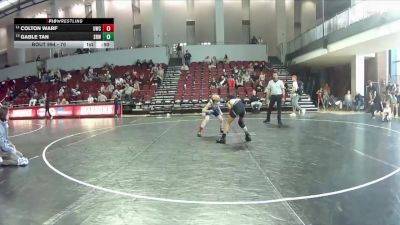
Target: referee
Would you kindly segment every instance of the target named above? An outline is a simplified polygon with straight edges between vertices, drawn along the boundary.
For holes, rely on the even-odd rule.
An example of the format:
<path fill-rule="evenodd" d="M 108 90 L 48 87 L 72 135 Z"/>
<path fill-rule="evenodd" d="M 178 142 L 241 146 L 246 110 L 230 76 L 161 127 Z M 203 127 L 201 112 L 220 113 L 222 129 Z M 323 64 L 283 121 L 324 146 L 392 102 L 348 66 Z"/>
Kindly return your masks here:
<path fill-rule="evenodd" d="M 281 107 L 282 101 L 284 101 L 283 97 L 285 94 L 285 88 L 284 83 L 280 80 L 279 79 L 278 75 L 275 71 L 273 74 L 273 80 L 270 80 L 265 91 L 266 91 L 267 95 L 267 99 L 271 100 L 270 101 L 266 120 L 264 120 L 264 123 L 270 123 L 270 118 L 273 107 L 276 102 L 277 106 L 277 110 L 278 116 L 277 114 L 278 123 L 278 127 L 282 127 L 283 126 L 281 118 Z"/>

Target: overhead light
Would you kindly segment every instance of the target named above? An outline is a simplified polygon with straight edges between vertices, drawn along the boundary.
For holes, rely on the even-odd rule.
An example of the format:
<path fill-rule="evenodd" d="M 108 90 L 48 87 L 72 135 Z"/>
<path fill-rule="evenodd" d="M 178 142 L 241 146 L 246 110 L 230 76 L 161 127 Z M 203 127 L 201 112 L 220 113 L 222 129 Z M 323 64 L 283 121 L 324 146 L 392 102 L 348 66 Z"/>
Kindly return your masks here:
<path fill-rule="evenodd" d="M 19 0 L 4 0 L 0 2 L 0 9 L 2 9 L 10 6 L 18 1 Z"/>

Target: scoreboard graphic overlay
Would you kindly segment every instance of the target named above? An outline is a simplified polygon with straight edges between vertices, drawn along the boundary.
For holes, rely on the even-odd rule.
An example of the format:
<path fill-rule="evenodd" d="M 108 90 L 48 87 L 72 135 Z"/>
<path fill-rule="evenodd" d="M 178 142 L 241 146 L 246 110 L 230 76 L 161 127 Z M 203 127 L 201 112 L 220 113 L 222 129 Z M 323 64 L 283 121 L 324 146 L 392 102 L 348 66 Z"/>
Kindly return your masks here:
<path fill-rule="evenodd" d="M 14 47 L 17 48 L 114 48 L 114 18 L 14 18 Z"/>

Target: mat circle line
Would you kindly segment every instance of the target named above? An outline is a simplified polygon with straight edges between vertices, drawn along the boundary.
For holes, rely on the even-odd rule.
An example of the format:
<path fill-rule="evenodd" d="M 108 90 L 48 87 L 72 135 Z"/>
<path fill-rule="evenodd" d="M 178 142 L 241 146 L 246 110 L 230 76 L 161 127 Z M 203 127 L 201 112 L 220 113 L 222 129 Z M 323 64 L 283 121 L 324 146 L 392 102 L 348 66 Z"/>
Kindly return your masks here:
<path fill-rule="evenodd" d="M 326 197 L 340 194 L 356 190 L 367 187 L 387 179 L 395 175 L 400 172 L 400 167 L 386 175 L 371 181 L 355 186 L 335 191 L 317 194 L 292 197 L 286 197 L 277 199 L 250 201 L 206 201 L 192 200 L 176 199 L 157 197 L 148 196 L 125 192 L 99 186 L 82 181 L 66 174 L 54 167 L 48 160 L 46 156 L 46 152 L 51 146 L 60 141 L 76 136 L 91 132 L 105 130 L 111 127 L 103 128 L 87 131 L 72 134 L 58 139 L 50 143 L 43 149 L 42 158 L 47 166 L 54 172 L 65 178 L 78 184 L 98 190 L 127 197 L 161 202 L 185 204 L 212 205 L 253 205 L 268 204 L 284 202 L 304 200 Z M 304 119 L 298 119 L 296 120 L 309 121 L 314 121 L 340 123 L 358 125 L 373 127 L 387 130 L 399 134 L 400 132 L 389 128 L 362 123 L 346 121 L 334 120 Z M 114 129 L 123 127 L 155 124 L 164 123 L 182 122 L 195 121 L 193 120 L 178 120 L 174 121 L 166 121 L 142 123 L 122 125 L 113 127 Z M 262 119 L 260 118 L 248 118 L 251 119 Z"/>

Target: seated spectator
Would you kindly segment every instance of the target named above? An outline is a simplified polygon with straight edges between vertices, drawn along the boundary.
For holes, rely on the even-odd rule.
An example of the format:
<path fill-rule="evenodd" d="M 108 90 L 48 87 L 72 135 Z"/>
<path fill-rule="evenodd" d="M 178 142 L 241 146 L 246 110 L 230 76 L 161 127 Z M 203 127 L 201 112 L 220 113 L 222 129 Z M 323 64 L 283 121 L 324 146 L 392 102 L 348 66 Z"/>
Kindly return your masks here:
<path fill-rule="evenodd" d="M 67 75 L 64 76 L 63 81 L 65 83 L 72 79 L 72 76 L 68 71 Z"/>
<path fill-rule="evenodd" d="M 164 69 L 163 69 L 161 64 L 159 64 L 159 67 L 157 72 L 157 76 L 161 78 L 162 81 L 164 78 Z"/>
<path fill-rule="evenodd" d="M 128 84 L 126 84 L 124 89 L 123 92 L 124 100 L 127 102 L 131 102 L 132 94 L 134 92 L 134 88 Z"/>
<path fill-rule="evenodd" d="M 356 112 L 361 110 L 361 106 L 362 107 L 364 103 L 364 99 L 362 95 L 360 93 L 356 93 L 358 94 L 355 97 L 355 110 Z"/>
<path fill-rule="evenodd" d="M 353 102 L 352 101 L 353 98 L 352 98 L 350 90 L 349 89 L 344 97 L 344 101 L 343 103 L 346 108 L 346 110 L 350 110 L 352 107 Z"/>
<path fill-rule="evenodd" d="M 100 87 L 100 92 L 105 93 L 106 92 L 106 88 L 104 84 L 103 83 Z"/>
<path fill-rule="evenodd" d="M 213 77 L 211 82 L 210 83 L 210 88 L 217 88 L 217 83 L 215 77 Z"/>
<path fill-rule="evenodd" d="M 228 57 L 226 53 L 223 59 L 223 61 L 225 64 L 229 64 L 229 62 L 230 62 Z"/>
<path fill-rule="evenodd" d="M 259 81 L 256 87 L 256 92 L 263 92 L 264 90 L 264 86 L 262 81 Z"/>
<path fill-rule="evenodd" d="M 112 76 L 109 71 L 108 69 L 104 75 L 104 82 L 110 81 Z"/>
<path fill-rule="evenodd" d="M 228 83 L 228 87 L 232 88 L 236 87 L 236 83 L 234 78 L 231 76 L 230 78 L 229 76 Z"/>
<path fill-rule="evenodd" d="M 256 92 L 257 91 L 253 90 L 252 95 L 250 98 L 251 105 L 252 109 L 256 111 L 260 111 L 260 110 L 262 106 L 262 104 L 260 100 L 256 94 Z"/>
<path fill-rule="evenodd" d="M 61 105 L 61 100 L 62 99 L 58 98 L 55 104 L 56 105 Z"/>
<path fill-rule="evenodd" d="M 246 83 L 250 81 L 251 80 L 250 73 L 247 71 L 246 71 L 243 76 L 243 81 Z"/>
<path fill-rule="evenodd" d="M 106 89 L 105 88 L 104 92 L 101 93 L 107 92 L 112 93 L 114 90 L 115 89 L 113 84 L 110 82 Z"/>
<path fill-rule="evenodd" d="M 388 101 L 384 103 L 383 106 L 382 121 L 385 122 L 390 122 L 392 118 L 392 113 L 390 105 L 390 102 Z"/>
<path fill-rule="evenodd" d="M 29 106 L 35 106 L 37 101 L 37 99 L 33 96 L 31 96 L 31 98 L 29 102 Z"/>
<path fill-rule="evenodd" d="M 94 99 L 90 93 L 87 100 L 89 104 L 90 104 L 94 103 Z"/>
<path fill-rule="evenodd" d="M 259 80 L 263 82 L 264 84 L 266 77 L 264 72 L 261 72 L 260 77 L 259 75 Z"/>
<path fill-rule="evenodd" d="M 143 84 L 141 85 L 145 84 L 145 81 L 144 74 L 141 74 L 139 77 L 139 84 Z"/>
<path fill-rule="evenodd" d="M 46 98 L 47 98 L 45 93 L 39 100 L 39 104 L 40 106 L 44 106 L 45 104 Z"/>
<path fill-rule="evenodd" d="M 139 81 L 135 81 L 133 87 L 133 92 L 140 91 L 140 86 Z"/>
<path fill-rule="evenodd" d="M 107 98 L 103 93 L 99 92 L 98 93 L 98 99 L 97 97 L 98 102 L 107 102 Z"/>
<path fill-rule="evenodd" d="M 181 70 L 184 71 L 188 71 L 189 69 L 188 65 L 184 64 L 181 66 Z"/>
<path fill-rule="evenodd" d="M 14 144 L 9 140 L 8 131 L 8 108 L 5 106 L 0 106 L 0 165 L 3 166 L 25 166 L 29 164 L 29 160 L 23 156 L 23 154 L 17 150 Z"/>
<path fill-rule="evenodd" d="M 70 103 L 64 98 L 63 98 L 60 103 L 60 105 L 67 105 Z"/>
<path fill-rule="evenodd" d="M 63 96 L 65 91 L 65 87 L 63 86 L 61 86 L 58 92 L 58 96 L 61 97 Z"/>
<path fill-rule="evenodd" d="M 80 89 L 79 88 L 79 84 L 76 84 L 75 88 L 71 88 L 71 94 L 75 97 L 81 95 Z"/>
<path fill-rule="evenodd" d="M 227 80 L 225 76 L 223 75 L 222 75 L 219 82 L 219 86 L 224 87 L 222 86 L 226 86 L 228 81 Z"/>

